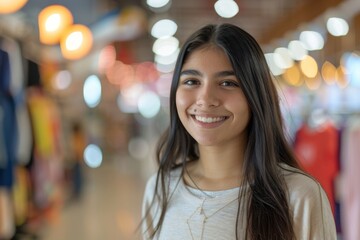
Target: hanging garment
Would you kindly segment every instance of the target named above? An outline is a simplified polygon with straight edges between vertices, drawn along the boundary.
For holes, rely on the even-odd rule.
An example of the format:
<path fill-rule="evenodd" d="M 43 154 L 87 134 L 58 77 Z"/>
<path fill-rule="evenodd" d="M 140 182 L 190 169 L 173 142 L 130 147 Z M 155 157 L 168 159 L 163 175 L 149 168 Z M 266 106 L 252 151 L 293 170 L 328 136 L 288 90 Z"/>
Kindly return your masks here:
<path fill-rule="evenodd" d="M 26 166 L 30 161 L 33 142 L 33 138 L 31 124 L 30 117 L 27 104 L 26 104 L 25 100 L 19 99 L 16 103 L 16 113 L 18 133 L 17 144 L 16 159 L 16 163 L 19 165 Z M 23 96 L 25 99 L 25 93 L 24 91 L 24 96 Z"/>
<path fill-rule="evenodd" d="M 28 171 L 25 167 L 19 166 L 15 168 L 15 182 L 13 187 L 13 191 L 12 191 L 14 211 L 15 222 L 17 226 L 21 226 L 26 223 L 27 218 L 28 220 L 29 214 L 29 195 L 31 191 L 31 185 Z"/>
<path fill-rule="evenodd" d="M 10 75 L 8 54 L 0 49 L 0 124 L 1 122 L 0 131 L 0 137 L 2 140 L 0 141 L 2 153 L 0 159 L 0 187 L 6 187 L 10 190 L 13 184 L 13 179 L 15 160 L 17 133 L 16 123 L 15 106 L 13 99 L 9 92 Z"/>
<path fill-rule="evenodd" d="M 9 57 L 10 67 L 11 82 L 10 80 L 9 90 L 12 96 L 16 99 L 17 99 L 18 95 L 22 92 L 24 88 L 24 84 L 25 80 L 24 75 L 23 60 L 19 43 L 13 39 L 9 38 L 3 38 L 0 44 L 0 48 L 8 53 Z"/>
<path fill-rule="evenodd" d="M 342 136 L 342 165 L 342 184 L 341 188 L 342 192 L 341 205 L 341 215 L 343 235 L 345 240 L 355 240 L 360 239 L 360 230 L 359 226 L 360 222 L 360 187 L 359 189 L 360 178 L 360 116 L 349 119 L 347 126 Z"/>
<path fill-rule="evenodd" d="M 58 202 L 62 196 L 58 195 L 61 191 L 64 171 L 62 155 L 60 144 L 60 120 L 57 106 L 50 97 L 45 94 L 40 88 L 34 87 L 29 88 L 27 93 L 29 109 L 34 137 L 34 150 L 33 161 L 31 165 L 31 172 L 30 176 L 33 184 L 33 200 L 37 208 L 44 209 L 48 207 L 54 203 L 54 201 Z"/>
<path fill-rule="evenodd" d="M 15 233 L 14 214 L 12 210 L 11 197 L 10 191 L 6 188 L 0 187 L 0 239 L 12 239 Z"/>
<path fill-rule="evenodd" d="M 338 159 L 339 143 L 339 137 L 338 132 L 334 124 L 328 121 L 315 128 L 310 128 L 307 124 L 303 124 L 299 129 L 296 134 L 294 146 L 295 153 L 300 163 L 304 170 L 318 180 L 327 194 L 334 214 L 335 214 L 335 200 L 334 181 L 339 171 Z"/>

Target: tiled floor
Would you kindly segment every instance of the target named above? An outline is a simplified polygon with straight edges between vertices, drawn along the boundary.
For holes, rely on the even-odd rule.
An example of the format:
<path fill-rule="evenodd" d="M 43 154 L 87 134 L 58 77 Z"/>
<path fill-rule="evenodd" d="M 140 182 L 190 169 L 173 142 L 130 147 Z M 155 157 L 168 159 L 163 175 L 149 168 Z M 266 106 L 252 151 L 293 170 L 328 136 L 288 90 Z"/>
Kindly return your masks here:
<path fill-rule="evenodd" d="M 141 172 L 138 168 L 141 164 L 129 159 L 122 159 L 108 162 L 103 164 L 100 168 L 94 169 L 85 168 L 85 185 L 83 193 L 80 199 L 75 201 L 69 201 L 64 207 L 57 220 L 50 224 L 46 224 L 43 229 L 41 235 L 41 240 L 136 240 L 140 239 L 140 234 L 135 231 L 140 221 L 141 211 L 141 205 L 146 177 L 142 177 Z"/>

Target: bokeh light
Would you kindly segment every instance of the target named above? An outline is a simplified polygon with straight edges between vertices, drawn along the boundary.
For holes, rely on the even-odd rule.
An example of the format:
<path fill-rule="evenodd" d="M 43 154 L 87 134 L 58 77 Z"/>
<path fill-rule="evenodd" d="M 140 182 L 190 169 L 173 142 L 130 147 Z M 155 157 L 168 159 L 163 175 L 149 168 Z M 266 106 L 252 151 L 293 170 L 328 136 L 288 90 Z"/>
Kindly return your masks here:
<path fill-rule="evenodd" d="M 85 80 L 83 90 L 83 94 L 85 102 L 88 107 L 93 108 L 97 106 L 100 102 L 101 98 L 101 83 L 99 78 L 95 75 L 91 75 Z"/>
<path fill-rule="evenodd" d="M 159 97 L 154 92 L 148 91 L 147 91 L 140 96 L 138 103 L 138 109 L 141 115 L 146 118 L 152 118 L 156 116 L 160 110 L 161 104 Z"/>
<path fill-rule="evenodd" d="M 91 168 L 96 168 L 102 165 L 103 157 L 102 151 L 99 146 L 98 146 L 94 144 L 90 144 L 85 148 L 84 153 L 84 160 L 87 166 Z"/>

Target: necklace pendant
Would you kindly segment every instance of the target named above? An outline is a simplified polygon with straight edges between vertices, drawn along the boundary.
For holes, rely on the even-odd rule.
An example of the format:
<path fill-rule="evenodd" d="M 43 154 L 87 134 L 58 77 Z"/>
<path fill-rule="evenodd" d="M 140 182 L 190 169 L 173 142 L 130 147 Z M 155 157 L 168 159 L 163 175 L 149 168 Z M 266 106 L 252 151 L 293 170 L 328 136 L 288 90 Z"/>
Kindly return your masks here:
<path fill-rule="evenodd" d="M 200 215 L 204 215 L 204 211 L 202 207 L 201 207 L 200 211 Z"/>

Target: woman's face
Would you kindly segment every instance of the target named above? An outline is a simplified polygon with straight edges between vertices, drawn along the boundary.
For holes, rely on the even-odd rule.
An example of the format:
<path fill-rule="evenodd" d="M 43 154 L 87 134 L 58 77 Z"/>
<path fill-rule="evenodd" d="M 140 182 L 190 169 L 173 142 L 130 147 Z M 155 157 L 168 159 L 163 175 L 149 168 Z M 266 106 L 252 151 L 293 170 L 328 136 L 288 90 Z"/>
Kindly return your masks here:
<path fill-rule="evenodd" d="M 240 86 L 239 81 L 235 75 L 230 61 L 226 55 L 221 49 L 214 47 L 207 47 L 196 50 L 189 55 L 181 70 L 178 88 L 176 94 L 176 105 L 178 114 L 183 125 L 190 135 L 197 141 L 199 145 L 210 146 L 222 146 L 226 144 L 244 144 L 246 140 L 246 130 L 250 117 L 250 112 L 248 103 Z"/>

